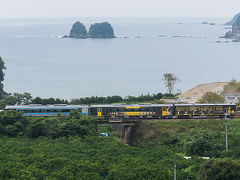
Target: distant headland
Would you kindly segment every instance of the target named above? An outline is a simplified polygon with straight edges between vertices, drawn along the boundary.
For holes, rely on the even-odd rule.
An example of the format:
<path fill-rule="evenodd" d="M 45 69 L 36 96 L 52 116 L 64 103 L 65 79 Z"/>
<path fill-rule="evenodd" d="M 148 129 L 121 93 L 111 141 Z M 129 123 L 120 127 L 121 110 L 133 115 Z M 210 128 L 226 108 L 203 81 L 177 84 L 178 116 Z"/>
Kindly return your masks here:
<path fill-rule="evenodd" d="M 232 20 L 224 24 L 227 25 L 233 25 L 236 21 L 239 16 L 240 18 L 240 13 L 239 13 L 235 15 Z"/>
<path fill-rule="evenodd" d="M 82 23 L 78 21 L 79 22 L 74 23 L 71 30 L 69 35 L 66 35 L 62 37 L 65 38 L 75 38 L 79 39 L 94 38 L 115 38 L 114 33 L 114 31 L 112 25 L 107 22 L 97 23 L 91 25 L 88 32 L 87 31 L 85 27 Z"/>
<path fill-rule="evenodd" d="M 234 41 L 240 41 L 240 15 L 235 21 L 232 26 L 232 31 L 227 32 L 224 37 L 225 38 L 234 39 Z"/>

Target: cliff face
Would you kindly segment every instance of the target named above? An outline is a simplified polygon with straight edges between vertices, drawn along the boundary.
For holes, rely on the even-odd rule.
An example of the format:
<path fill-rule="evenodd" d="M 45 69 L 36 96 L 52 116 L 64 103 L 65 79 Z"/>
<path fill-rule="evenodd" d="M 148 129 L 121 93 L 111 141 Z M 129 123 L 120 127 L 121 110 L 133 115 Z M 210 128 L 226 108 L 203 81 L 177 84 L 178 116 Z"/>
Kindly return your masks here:
<path fill-rule="evenodd" d="M 240 18 L 240 13 L 239 13 L 235 15 L 232 20 L 226 23 L 225 25 L 233 25 L 236 21 L 239 16 Z"/>
<path fill-rule="evenodd" d="M 234 24 L 232 26 L 232 33 L 238 35 L 240 35 L 240 15 L 236 20 Z"/>
<path fill-rule="evenodd" d="M 240 15 L 236 20 L 232 26 L 232 32 L 230 31 L 225 34 L 224 38 L 236 39 L 239 40 L 240 38 Z"/>
<path fill-rule="evenodd" d="M 69 38 L 87 38 L 87 31 L 85 27 L 82 23 L 78 22 L 77 22 L 75 23 L 74 23 L 70 32 Z"/>
<path fill-rule="evenodd" d="M 102 22 L 104 23 L 96 23 L 90 26 L 89 33 L 88 31 L 88 36 L 91 38 L 112 38 L 116 37 L 114 35 L 114 31 L 111 25 L 107 22 Z"/>

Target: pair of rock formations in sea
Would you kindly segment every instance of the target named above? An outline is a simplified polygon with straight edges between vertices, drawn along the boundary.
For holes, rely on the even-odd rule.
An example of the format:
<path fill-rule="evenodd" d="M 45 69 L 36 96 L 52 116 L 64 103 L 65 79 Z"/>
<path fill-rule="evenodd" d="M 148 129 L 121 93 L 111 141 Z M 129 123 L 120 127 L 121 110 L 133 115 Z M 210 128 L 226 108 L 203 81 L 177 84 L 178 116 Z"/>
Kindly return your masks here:
<path fill-rule="evenodd" d="M 84 25 L 78 21 L 79 22 L 74 23 L 70 32 L 69 36 L 63 36 L 63 38 L 76 38 L 80 39 L 93 38 L 115 38 L 114 33 L 114 31 L 111 25 L 107 22 L 100 23 L 96 23 L 91 25 L 88 32 L 87 31 Z"/>
<path fill-rule="evenodd" d="M 232 25 L 232 31 L 228 31 L 225 35 L 224 38 L 232 39 L 236 39 L 233 41 L 240 41 L 240 13 L 235 16 L 234 17 L 232 20 L 225 24 L 226 25 Z"/>

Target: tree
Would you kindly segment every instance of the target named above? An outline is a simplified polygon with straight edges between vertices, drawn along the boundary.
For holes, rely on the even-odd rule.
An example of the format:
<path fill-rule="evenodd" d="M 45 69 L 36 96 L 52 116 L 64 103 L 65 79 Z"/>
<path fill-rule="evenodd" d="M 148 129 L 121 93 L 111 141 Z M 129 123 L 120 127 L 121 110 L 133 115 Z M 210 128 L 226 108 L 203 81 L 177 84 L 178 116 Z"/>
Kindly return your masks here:
<path fill-rule="evenodd" d="M 32 99 L 32 97 L 30 93 L 25 92 L 24 94 L 16 93 L 13 94 L 13 97 L 15 97 L 17 105 L 18 104 L 30 104 Z"/>
<path fill-rule="evenodd" d="M 0 58 L 0 91 L 4 91 L 3 90 L 4 85 L 3 85 L 2 81 L 4 81 L 4 77 L 5 75 L 3 71 L 4 70 L 6 69 L 5 64 L 1 57 Z"/>
<path fill-rule="evenodd" d="M 175 83 L 179 81 L 180 81 L 178 77 L 174 74 L 170 73 L 165 73 L 163 76 L 163 81 L 164 81 L 166 86 L 168 89 L 169 94 L 172 94 L 174 89 Z"/>
<path fill-rule="evenodd" d="M 239 168 L 240 170 L 240 165 L 238 161 L 227 159 L 212 159 L 205 162 L 200 166 L 199 175 L 199 179 L 204 180 L 210 180 L 208 179 L 217 180 L 227 180 L 240 179 L 240 173 Z"/>
<path fill-rule="evenodd" d="M 207 94 L 206 92 L 198 102 L 201 103 L 223 103 L 225 102 L 225 98 L 218 94 L 214 92 L 207 92 Z"/>
<path fill-rule="evenodd" d="M 239 93 L 240 91 L 240 83 L 238 82 L 237 81 L 237 80 L 233 78 L 228 84 L 224 86 L 223 94 L 228 94 L 228 93 L 232 94 Z"/>
<path fill-rule="evenodd" d="M 203 156 L 218 157 L 220 153 L 221 150 L 223 150 L 222 144 L 218 143 L 215 138 L 213 133 L 206 131 L 202 131 L 204 132 L 199 132 L 195 135 L 191 135 L 191 138 L 184 144 L 187 156 Z"/>

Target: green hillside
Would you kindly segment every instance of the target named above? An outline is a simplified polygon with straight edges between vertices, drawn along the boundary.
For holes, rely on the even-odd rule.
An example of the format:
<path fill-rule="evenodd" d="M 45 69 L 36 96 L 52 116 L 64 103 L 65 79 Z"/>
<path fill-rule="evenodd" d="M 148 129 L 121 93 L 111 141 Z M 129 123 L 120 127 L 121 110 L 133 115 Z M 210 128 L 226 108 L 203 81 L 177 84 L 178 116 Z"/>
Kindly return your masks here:
<path fill-rule="evenodd" d="M 18 113 L 10 112 L 0 112 L 0 179 L 173 179 L 174 173 L 174 164 L 176 164 L 177 179 L 223 179 L 239 179 L 240 175 L 238 170 L 240 166 L 240 145 L 239 141 L 240 137 L 240 120 L 229 120 L 229 152 L 225 152 L 225 124 L 224 120 L 181 121 L 155 122 L 145 122 L 139 123 L 135 126 L 133 136 L 131 140 L 132 145 L 125 144 L 118 138 L 117 133 L 113 132 L 111 127 L 104 127 L 98 126 L 95 119 L 80 115 L 73 111 L 69 117 L 39 118 L 29 118 L 21 117 Z M 110 136 L 106 137 L 100 136 L 100 132 L 108 132 Z M 206 160 L 199 158 L 203 156 L 208 156 L 211 160 Z M 192 158 L 187 160 L 183 156 L 191 156 Z"/>

